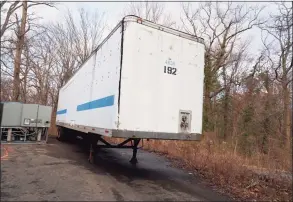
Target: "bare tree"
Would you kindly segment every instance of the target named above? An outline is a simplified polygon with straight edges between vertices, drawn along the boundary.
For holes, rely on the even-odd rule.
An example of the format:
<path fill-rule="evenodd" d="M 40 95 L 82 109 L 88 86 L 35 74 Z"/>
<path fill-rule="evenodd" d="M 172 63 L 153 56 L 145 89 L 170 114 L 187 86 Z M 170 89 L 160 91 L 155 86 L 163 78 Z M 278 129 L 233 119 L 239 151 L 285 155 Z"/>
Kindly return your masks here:
<path fill-rule="evenodd" d="M 1 18 L 4 19 L 3 23 L 3 25 L 1 20 L 1 24 L 0 37 L 2 39 L 3 36 L 6 31 L 15 24 L 15 21 L 12 20 L 12 16 L 15 12 L 16 10 L 22 6 L 22 4 L 20 4 L 20 1 L 11 2 L 5 1 L 1 1 L 0 5 L 1 13 Z M 8 6 L 8 8 L 4 8 L 7 6 Z M 11 5 L 8 5 L 9 4 Z M 1 41 L 2 43 L 2 40 Z"/>
<path fill-rule="evenodd" d="M 13 16 L 16 11 L 21 7 L 21 5 L 20 1 L 11 2 L 5 1 L 1 1 L 0 5 L 1 13 L 1 19 L 0 42 L 1 58 L 0 56 L 1 74 L 1 80 L 5 81 L 3 77 L 7 76 L 7 74 L 9 71 L 9 64 L 8 60 L 10 59 L 11 51 L 11 47 L 10 43 L 11 41 L 11 37 L 9 36 L 9 32 L 16 22 L 14 20 Z M 6 74 L 6 75 L 3 75 L 3 73 Z M 2 82 L 1 84 L 2 87 Z"/>
<path fill-rule="evenodd" d="M 12 85 L 11 85 L 13 80 L 11 79 L 13 78 L 9 77 L 1 75 L 1 86 L 0 84 L 1 90 L 0 88 L 1 92 L 0 93 L 1 97 L 0 95 L 0 100 L 1 102 L 10 101 L 12 98 Z"/>
<path fill-rule="evenodd" d="M 14 77 L 13 84 L 13 100 L 15 101 L 19 101 L 20 91 L 20 74 L 21 56 L 23 48 L 25 35 L 29 30 L 30 29 L 26 29 L 27 17 L 28 5 L 27 1 L 24 1 L 22 4 L 22 13 L 21 24 L 17 23 L 16 36 L 17 36 L 16 49 L 14 61 L 14 74 L 13 79 Z M 18 20 L 18 17 L 16 13 L 16 17 Z"/>
<path fill-rule="evenodd" d="M 171 19 L 171 15 L 166 13 L 164 8 L 164 4 L 163 3 L 155 2 L 143 1 L 145 2 L 133 2 L 129 3 L 125 10 L 124 15 L 135 15 L 150 21 L 169 27 L 173 27 L 177 23 Z"/>
<path fill-rule="evenodd" d="M 232 126 L 234 122 L 232 118 L 232 106 L 231 97 L 233 92 L 233 88 L 235 88 L 238 84 L 239 86 L 239 81 L 238 77 L 244 72 L 242 71 L 247 71 L 247 68 L 246 61 L 249 60 L 247 50 L 247 48 L 249 44 L 245 41 L 242 43 L 240 47 L 234 47 L 234 51 L 230 53 L 230 55 L 226 62 L 219 71 L 219 72 L 221 76 L 222 83 L 221 85 L 224 93 L 222 102 L 223 106 L 222 108 L 223 110 L 223 127 L 222 132 L 225 139 L 228 134 L 233 132 L 232 130 Z"/>
<path fill-rule="evenodd" d="M 71 12 L 69 10 L 65 18 L 65 25 L 69 35 L 74 45 L 73 48 L 79 63 L 81 64 L 83 62 L 88 58 L 91 53 L 98 45 L 104 32 L 105 27 L 104 18 L 104 13 L 100 13 L 97 11 L 94 13 L 90 13 L 82 8 L 78 10 L 78 15 L 79 17 L 77 21 L 74 20 Z"/>
<path fill-rule="evenodd" d="M 76 71 L 80 66 L 89 56 L 95 48 L 97 48 L 98 44 L 101 40 L 104 30 L 105 26 L 104 19 L 104 14 L 96 11 L 95 13 L 90 13 L 82 9 L 78 11 L 79 17 L 76 21 L 73 17 L 73 15 L 70 11 L 64 16 L 65 20 L 64 23 L 60 22 L 56 24 L 49 25 L 45 38 L 48 38 L 47 42 L 46 47 L 51 47 L 50 54 L 54 56 L 54 67 L 50 70 L 51 74 L 49 95 L 50 95 L 54 107 L 57 107 L 57 101 L 59 90 L 70 78 Z"/>
<path fill-rule="evenodd" d="M 13 89 L 13 100 L 15 101 L 19 101 L 20 97 L 20 80 L 21 62 L 21 58 L 24 45 L 25 41 L 25 37 L 30 30 L 30 25 L 28 22 L 28 9 L 31 7 L 39 5 L 43 5 L 52 6 L 52 3 L 47 3 L 41 2 L 43 3 L 37 2 L 33 2 L 23 1 L 22 4 L 22 13 L 21 20 L 19 20 L 19 16 L 15 13 L 16 21 L 16 26 L 15 33 L 16 37 L 15 50 L 14 64 Z"/>
<path fill-rule="evenodd" d="M 273 39 L 271 40 L 266 37 L 263 41 L 267 51 L 268 57 L 270 57 L 275 75 L 275 79 L 281 84 L 282 88 L 283 117 L 283 128 L 282 135 L 283 133 L 282 143 L 288 147 L 286 148 L 290 148 L 291 136 L 291 127 L 290 118 L 292 111 L 290 108 L 290 87 L 289 87 L 292 82 L 292 75 L 293 57 L 292 53 L 293 41 L 292 37 L 293 33 L 293 24 L 292 17 L 293 19 L 292 8 L 288 3 L 283 2 L 277 4 L 279 13 L 270 16 L 271 20 L 270 22 L 262 26 L 261 25 L 261 29 Z M 274 46 L 274 49 L 270 48 Z"/>
<path fill-rule="evenodd" d="M 49 105 L 48 100 L 52 73 L 51 72 L 53 68 L 54 68 L 56 64 L 55 59 L 55 55 L 51 53 L 53 53 L 54 48 L 48 36 L 44 33 L 32 39 L 31 39 L 29 45 L 33 47 L 29 51 L 27 59 L 26 59 L 28 64 L 26 65 L 30 67 L 30 74 L 28 78 L 29 86 L 34 88 L 38 96 L 35 100 L 36 102 L 45 105 Z"/>
<path fill-rule="evenodd" d="M 204 91 L 205 107 L 205 112 L 204 121 L 207 128 L 212 129 L 214 128 L 211 117 L 213 116 L 211 111 L 212 107 L 211 99 L 216 96 L 224 90 L 225 90 L 226 96 L 229 90 L 229 85 L 221 85 L 219 81 L 220 72 L 225 73 L 229 71 L 227 69 L 233 55 L 238 51 L 237 48 L 240 42 L 239 38 L 243 33 L 252 28 L 263 23 L 264 22 L 259 20 L 259 14 L 262 9 L 255 7 L 248 7 L 244 4 L 230 3 L 210 3 L 200 4 L 198 9 L 192 9 L 192 4 L 183 4 L 184 15 L 182 18 L 183 28 L 188 32 L 192 34 L 205 39 L 205 47 L 206 51 L 205 60 L 205 87 Z M 224 132 L 227 130 L 224 125 Z M 225 132 L 224 133 L 224 139 L 226 136 Z"/>

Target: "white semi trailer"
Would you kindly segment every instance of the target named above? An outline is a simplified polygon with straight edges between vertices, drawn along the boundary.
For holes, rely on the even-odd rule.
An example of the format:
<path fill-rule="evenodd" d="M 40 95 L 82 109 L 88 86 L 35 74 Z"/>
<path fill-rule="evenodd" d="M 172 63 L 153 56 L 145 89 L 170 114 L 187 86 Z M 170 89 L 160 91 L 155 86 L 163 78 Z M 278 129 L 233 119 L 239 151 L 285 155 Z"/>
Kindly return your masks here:
<path fill-rule="evenodd" d="M 204 48 L 203 39 L 166 27 L 159 25 L 136 16 L 126 16 L 92 53 L 79 69 L 60 90 L 59 95 L 56 121 L 59 139 L 63 139 L 77 131 L 82 132 L 84 137 L 88 138 L 92 148 L 98 147 L 133 148 L 133 154 L 132 163 L 136 163 L 137 146 L 141 139 L 190 140 L 200 140 L 202 132 L 203 94 L 204 72 Z M 112 145 L 102 138 L 104 136 L 126 138 L 127 140 L 117 145 Z M 126 142 L 131 142 L 133 146 L 126 146 Z M 103 145 L 99 145 L 98 141 L 103 142 Z"/>

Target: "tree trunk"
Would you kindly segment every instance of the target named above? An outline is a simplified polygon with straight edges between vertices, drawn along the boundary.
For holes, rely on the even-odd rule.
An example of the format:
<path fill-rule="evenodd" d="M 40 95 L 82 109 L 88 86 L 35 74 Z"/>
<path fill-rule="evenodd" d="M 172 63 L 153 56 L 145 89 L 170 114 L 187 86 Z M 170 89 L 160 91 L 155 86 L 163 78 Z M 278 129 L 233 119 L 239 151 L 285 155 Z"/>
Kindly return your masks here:
<path fill-rule="evenodd" d="M 23 97 L 22 95 L 23 99 L 23 102 L 26 103 L 27 101 L 27 74 L 26 72 L 23 82 Z"/>
<path fill-rule="evenodd" d="M 270 82 L 268 73 L 265 74 L 264 83 L 267 92 L 267 96 L 265 98 L 264 114 L 263 116 L 265 117 L 263 122 L 264 132 L 261 142 L 261 152 L 265 154 L 269 153 L 268 152 L 268 138 L 271 134 L 271 120 L 269 110 L 270 112 L 271 106 L 271 93 Z"/>
<path fill-rule="evenodd" d="M 19 101 L 20 89 L 20 68 L 21 52 L 21 48 L 19 42 L 19 40 L 16 45 L 16 51 L 14 63 L 14 70 L 13 87 L 13 101 Z"/>
<path fill-rule="evenodd" d="M 18 27 L 17 34 L 16 51 L 15 55 L 14 64 L 14 71 L 13 90 L 13 101 L 19 101 L 20 99 L 20 74 L 21 58 L 24 42 L 24 38 L 26 30 L 25 30 L 27 19 L 27 11 L 28 7 L 27 5 L 27 1 L 24 1 L 22 7 L 22 14 L 21 25 L 19 29 Z"/>
<path fill-rule="evenodd" d="M 48 87 L 49 89 L 48 84 L 48 76 L 47 74 L 43 80 L 44 84 L 43 86 L 43 90 L 42 90 L 43 92 L 42 97 L 41 104 L 46 105 L 47 105 L 48 99 L 48 90 L 49 92 Z"/>
<path fill-rule="evenodd" d="M 229 87 L 228 90 L 226 87 L 224 100 L 223 121 L 223 136 L 224 140 L 226 140 L 228 135 L 228 125 L 229 119 L 228 121 L 229 113 L 229 103 L 230 91 Z"/>
<path fill-rule="evenodd" d="M 282 63 L 281 62 L 283 72 L 282 79 L 283 100 L 283 123 L 283 135 L 282 142 L 284 146 L 288 149 L 290 149 L 290 143 L 291 139 L 290 135 L 291 130 L 290 123 L 290 110 L 289 106 L 290 102 L 289 91 L 287 84 L 288 82 L 287 63 L 287 57 L 282 53 L 281 59 Z"/>
<path fill-rule="evenodd" d="M 205 58 L 206 58 L 205 62 L 204 73 L 205 74 L 204 81 L 204 121 L 204 130 L 214 130 L 214 128 L 211 119 L 212 105 L 210 97 L 210 95 L 212 88 L 212 73 L 210 59 L 208 55 L 206 55 Z"/>
<path fill-rule="evenodd" d="M 291 129 L 290 118 L 290 114 L 289 103 L 290 105 L 289 91 L 286 85 L 285 87 L 284 85 L 283 90 L 283 95 L 284 111 L 284 115 L 283 120 L 284 124 L 283 129 L 284 130 L 283 135 L 283 142 L 286 147 L 286 148 L 290 149 L 291 143 L 290 145 L 291 137 Z"/>

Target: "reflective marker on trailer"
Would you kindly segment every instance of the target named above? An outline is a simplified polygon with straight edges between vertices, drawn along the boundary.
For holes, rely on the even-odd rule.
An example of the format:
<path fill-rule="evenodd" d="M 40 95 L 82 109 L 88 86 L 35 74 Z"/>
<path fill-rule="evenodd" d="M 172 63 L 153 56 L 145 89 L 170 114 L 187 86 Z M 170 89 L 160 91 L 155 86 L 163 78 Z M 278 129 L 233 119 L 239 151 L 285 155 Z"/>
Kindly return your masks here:
<path fill-rule="evenodd" d="M 143 19 L 139 18 L 137 20 L 138 23 L 142 24 L 142 20 Z"/>

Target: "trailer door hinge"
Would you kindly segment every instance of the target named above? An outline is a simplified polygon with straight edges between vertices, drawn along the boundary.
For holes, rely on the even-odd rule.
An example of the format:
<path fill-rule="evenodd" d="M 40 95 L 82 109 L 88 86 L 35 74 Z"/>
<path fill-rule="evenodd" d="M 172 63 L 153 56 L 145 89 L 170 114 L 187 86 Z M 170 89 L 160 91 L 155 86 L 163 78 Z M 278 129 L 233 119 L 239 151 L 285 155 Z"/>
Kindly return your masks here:
<path fill-rule="evenodd" d="M 118 121 L 115 122 L 117 129 L 118 129 L 121 123 Z"/>

